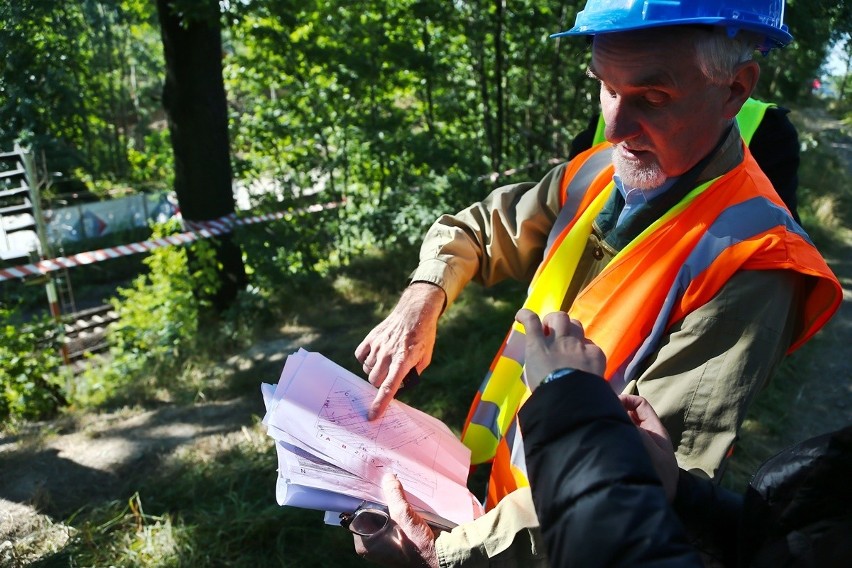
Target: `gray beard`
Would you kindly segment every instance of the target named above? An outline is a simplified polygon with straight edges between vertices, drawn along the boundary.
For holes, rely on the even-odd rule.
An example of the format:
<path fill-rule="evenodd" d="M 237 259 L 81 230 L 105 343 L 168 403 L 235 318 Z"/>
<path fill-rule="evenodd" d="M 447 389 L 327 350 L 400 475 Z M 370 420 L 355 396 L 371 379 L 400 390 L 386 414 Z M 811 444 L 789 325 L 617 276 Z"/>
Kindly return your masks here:
<path fill-rule="evenodd" d="M 620 177 L 624 185 L 633 188 L 648 190 L 656 188 L 660 186 L 666 181 L 666 177 L 656 162 L 649 164 L 640 164 L 636 162 L 627 160 L 618 154 L 614 147 L 612 159 L 616 174 Z"/>

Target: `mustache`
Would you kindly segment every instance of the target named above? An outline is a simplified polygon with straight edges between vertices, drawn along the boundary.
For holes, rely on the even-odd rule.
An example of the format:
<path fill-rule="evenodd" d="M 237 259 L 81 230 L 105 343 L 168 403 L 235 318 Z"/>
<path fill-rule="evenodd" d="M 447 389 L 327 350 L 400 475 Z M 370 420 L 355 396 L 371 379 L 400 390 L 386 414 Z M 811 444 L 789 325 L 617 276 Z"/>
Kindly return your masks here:
<path fill-rule="evenodd" d="M 652 152 L 654 151 L 653 147 L 649 144 L 641 143 L 632 143 L 628 144 L 624 142 L 622 142 L 615 145 L 615 147 L 621 148 L 630 151 L 643 152 L 648 151 Z"/>

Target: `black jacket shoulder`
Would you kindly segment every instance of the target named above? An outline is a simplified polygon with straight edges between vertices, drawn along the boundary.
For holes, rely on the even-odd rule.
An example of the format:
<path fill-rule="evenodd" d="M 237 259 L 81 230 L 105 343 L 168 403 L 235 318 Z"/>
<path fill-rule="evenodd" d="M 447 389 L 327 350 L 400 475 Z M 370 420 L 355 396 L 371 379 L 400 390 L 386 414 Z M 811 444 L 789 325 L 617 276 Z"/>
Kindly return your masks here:
<path fill-rule="evenodd" d="M 568 377 L 540 386 L 520 410 L 519 417 L 531 490 L 547 547 L 550 564 L 555 567 L 570 566 L 592 567 L 601 566 L 701 566 L 701 561 L 688 542 L 685 532 L 668 504 L 660 481 L 646 453 L 638 432 L 607 383 L 595 375 L 578 372 Z"/>

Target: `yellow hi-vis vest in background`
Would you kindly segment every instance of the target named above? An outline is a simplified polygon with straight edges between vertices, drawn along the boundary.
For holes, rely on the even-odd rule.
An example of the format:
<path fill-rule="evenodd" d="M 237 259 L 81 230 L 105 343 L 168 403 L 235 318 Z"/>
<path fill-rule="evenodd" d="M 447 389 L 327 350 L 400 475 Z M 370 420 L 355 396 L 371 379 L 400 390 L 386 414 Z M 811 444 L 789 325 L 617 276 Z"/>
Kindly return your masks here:
<path fill-rule="evenodd" d="M 583 324 L 586 335 L 602 349 L 607 358 L 605 377 L 617 392 L 638 375 L 640 364 L 655 351 L 669 327 L 711 299 L 738 270 L 792 270 L 809 278 L 800 321 L 788 353 L 796 349 L 825 324 L 840 304 L 843 293 L 839 283 L 804 231 L 792 217 L 746 148 L 744 161 L 727 174 L 693 189 L 675 206 L 624 247 L 574 301 L 568 313 Z M 518 408 L 530 394 L 522 378 L 525 341 L 522 326 L 515 321 L 471 406 L 461 440 L 472 449 L 472 463 L 493 462 L 486 503 L 487 510 L 516 488 L 527 485 L 521 438 L 515 421 Z M 613 190 L 610 144 L 604 143 L 579 155 L 567 165 L 562 178 L 562 209 L 551 232 L 542 263 L 534 277 L 524 306 L 543 316 L 561 308 L 570 281 L 591 232 L 592 222 Z"/>

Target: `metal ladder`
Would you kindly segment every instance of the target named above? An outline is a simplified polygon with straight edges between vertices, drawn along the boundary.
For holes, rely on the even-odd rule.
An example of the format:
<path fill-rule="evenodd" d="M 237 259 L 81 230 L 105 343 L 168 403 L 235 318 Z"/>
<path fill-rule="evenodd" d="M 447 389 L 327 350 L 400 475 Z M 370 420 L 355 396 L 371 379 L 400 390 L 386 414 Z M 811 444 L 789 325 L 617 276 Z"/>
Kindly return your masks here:
<path fill-rule="evenodd" d="M 9 234 L 26 231 L 34 232 L 37 238 L 35 248 L 3 259 L 7 262 L 31 262 L 41 259 L 53 258 L 52 251 L 47 235 L 45 222 L 41 204 L 41 191 L 47 183 L 47 177 L 40 176 L 33 155 L 16 144 L 12 152 L 0 152 L 0 238 L 4 239 L 5 248 L 9 251 Z M 44 282 L 46 289 L 50 312 L 62 334 L 62 314 L 76 311 L 71 284 L 67 268 L 58 275 L 46 275 L 29 283 L 35 284 Z M 67 351 L 63 344 L 63 357 L 67 364 Z"/>

